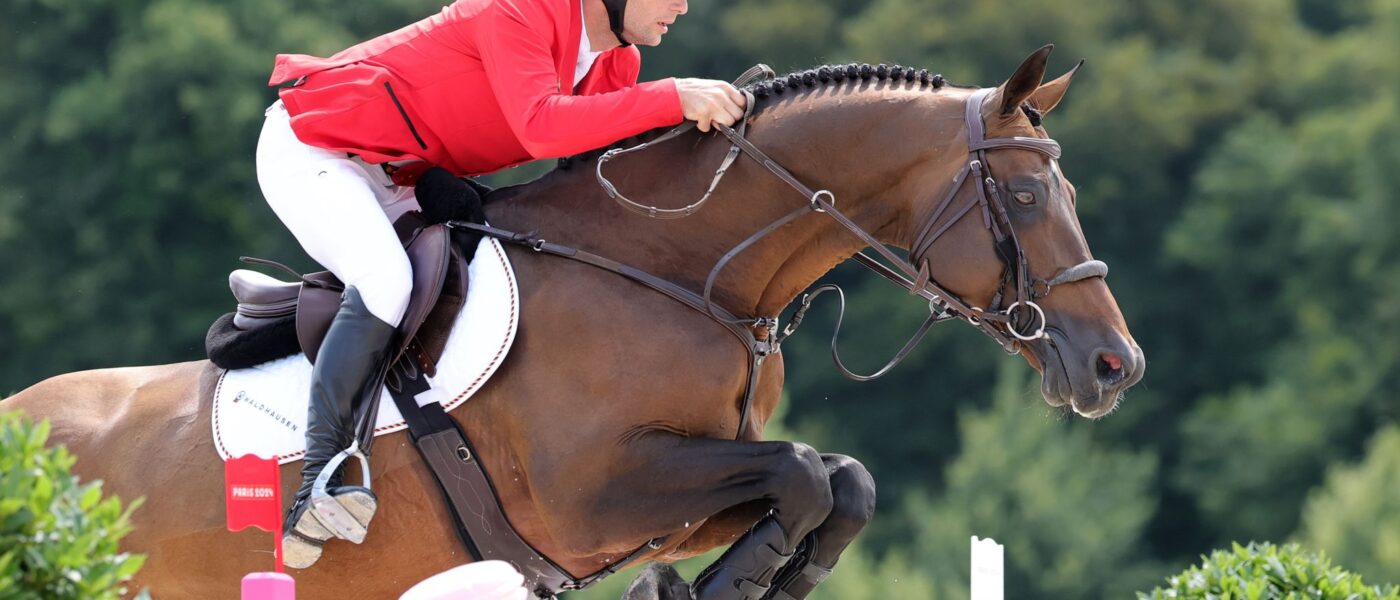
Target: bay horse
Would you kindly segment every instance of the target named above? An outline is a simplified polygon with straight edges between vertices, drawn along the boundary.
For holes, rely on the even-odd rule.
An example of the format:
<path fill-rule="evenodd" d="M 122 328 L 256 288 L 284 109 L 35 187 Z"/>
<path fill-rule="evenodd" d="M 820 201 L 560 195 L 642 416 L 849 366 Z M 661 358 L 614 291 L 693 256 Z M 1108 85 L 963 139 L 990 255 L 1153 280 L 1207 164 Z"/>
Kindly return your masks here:
<path fill-rule="evenodd" d="M 783 558 L 757 577 L 774 583 L 768 598 L 804 598 L 873 516 L 875 495 L 871 475 L 855 460 L 786 441 L 760 441 L 760 433 L 779 402 L 784 366 L 780 351 L 762 360 L 750 411 L 741 410 L 749 380 L 746 349 L 707 315 L 610 272 L 510 246 L 522 297 L 522 319 L 514 350 L 491 381 L 452 416 L 467 430 L 515 528 L 538 551 L 576 577 L 598 572 L 656 539 L 640 559 L 668 563 L 730 544 L 729 567 L 763 561 L 733 553 L 770 520 L 784 532 Z M 998 307 L 1057 276 L 1093 263 L 1075 213 L 1075 190 L 1060 171 L 1040 119 L 1058 105 L 1077 69 L 1042 85 L 1050 45 L 1035 52 L 997 89 L 948 86 L 926 72 L 870 65 L 826 67 L 755 85 L 746 137 L 795 181 L 821 186 L 826 196 L 802 197 L 770 167 L 740 158 L 704 207 L 685 219 L 652 220 L 621 208 L 594 180 L 597 155 L 579 157 L 532 183 L 496 191 L 486 207 L 491 225 L 541 235 L 621 261 L 695 291 L 705 286 L 711 267 L 739 243 L 804 202 L 834 208 L 880 243 L 909 250 L 923 277 L 965 310 L 958 315 L 989 331 Z M 52 439 L 75 451 L 79 476 L 104 480 L 106 492 L 146 499 L 123 549 L 149 556 L 133 585 L 170 599 L 235 597 L 242 574 L 266 569 L 273 557 L 266 536 L 225 532 L 221 464 L 210 436 L 210 405 L 219 368 L 200 362 L 71 373 L 41 382 L 0 404 L 52 422 Z M 365 544 L 331 544 L 316 567 L 297 573 L 301 598 L 390 598 L 435 573 L 468 562 L 432 478 L 403 431 L 377 441 L 373 458 L 381 511 Z M 1081 274 L 1037 295 L 1039 315 L 1007 309 L 1003 340 L 1041 373 L 1044 400 L 1090 418 L 1105 416 L 1143 375 L 1145 360 L 1103 278 Z M 777 315 L 823 274 L 871 244 L 835 219 L 812 210 L 749 246 L 713 282 L 713 302 L 736 315 Z M 642 152 L 616 157 L 607 168 L 612 183 L 629 196 L 677 207 L 706 190 L 731 146 L 724 137 L 692 131 Z M 636 598 L 685 598 L 692 592 L 671 573 L 650 568 L 628 594 Z M 282 466 L 283 489 L 296 489 L 300 464 Z M 703 590 L 700 598 L 744 596 Z"/>

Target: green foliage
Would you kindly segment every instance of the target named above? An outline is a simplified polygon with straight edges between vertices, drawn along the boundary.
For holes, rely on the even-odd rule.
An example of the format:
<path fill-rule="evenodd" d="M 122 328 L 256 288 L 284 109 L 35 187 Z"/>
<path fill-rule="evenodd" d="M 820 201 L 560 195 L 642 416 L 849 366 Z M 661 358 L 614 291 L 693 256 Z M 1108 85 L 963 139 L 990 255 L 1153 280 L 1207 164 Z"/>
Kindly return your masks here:
<path fill-rule="evenodd" d="M 145 557 L 119 552 L 118 541 L 131 531 L 130 515 L 140 504 L 139 499 L 123 509 L 120 500 L 114 497 L 103 499 L 100 482 L 82 484 L 69 472 L 76 459 L 62 447 L 44 448 L 50 431 L 48 423 L 30 424 L 19 412 L 0 412 L 0 598 L 11 600 L 118 599 L 127 593 L 124 585 L 140 569 Z"/>
<path fill-rule="evenodd" d="M 966 598 L 969 590 L 969 537 L 991 537 L 1005 546 L 1005 581 L 1007 597 L 1072 599 L 1120 596 L 1147 579 L 1158 566 L 1144 559 L 1139 537 L 1156 504 L 1150 488 L 1156 461 L 1148 454 L 1112 451 L 1096 444 L 1089 429 L 1068 425 L 1048 415 L 1037 393 L 1029 391 L 1022 367 L 1008 363 L 999 373 L 994 404 L 985 411 L 964 411 L 959 417 L 963 451 L 947 470 L 947 491 L 931 500 L 915 494 L 903 514 L 915 536 L 913 563 L 932 576 L 944 598 Z"/>
<path fill-rule="evenodd" d="M 1326 484 L 1310 493 L 1303 512 L 1300 538 L 1310 547 L 1319 548 L 1357 572 L 1375 580 L 1400 582 L 1400 503 L 1400 426 L 1391 424 L 1373 436 L 1364 460 L 1355 465 L 1338 465 L 1328 469 Z"/>
<path fill-rule="evenodd" d="M 261 198 L 252 161 L 264 110 L 276 97 L 266 81 L 277 52 L 331 53 L 351 43 L 400 26 L 437 9 L 441 3 L 399 0 L 351 8 L 322 0 L 296 3 L 163 0 L 136 3 L 115 1 L 19 0 L 7 3 L 0 25 L 0 79 L 6 83 L 0 93 L 0 210 L 0 255 L 8 259 L 0 274 L 0 347 L 33 351 L 8 352 L 0 368 L 0 389 L 6 390 L 75 369 L 203 359 L 202 338 L 210 323 L 232 305 L 224 280 L 242 254 L 272 256 L 305 268 L 312 266 Z"/>
<path fill-rule="evenodd" d="M 1201 273 L 1203 288 L 1220 305 L 1251 306 L 1249 318 L 1211 319 L 1230 340 L 1287 340 L 1252 354 L 1268 361 L 1256 364 L 1249 352 L 1212 354 L 1227 364 L 1241 364 L 1265 381 L 1208 392 L 1181 424 L 1181 461 L 1172 475 L 1174 486 L 1196 497 L 1213 542 L 1244 538 L 1282 538 L 1294 530 L 1306 490 L 1320 482 L 1328 464 L 1354 458 L 1376 424 L 1394 420 L 1400 347 L 1393 333 L 1400 324 L 1395 308 L 1400 261 L 1392 225 L 1397 215 L 1400 114 L 1395 87 L 1375 84 L 1400 77 L 1400 61 L 1376 59 L 1374 52 L 1394 43 L 1387 35 L 1400 30 L 1394 2 L 1376 2 L 1376 20 L 1338 35 L 1331 48 L 1368 49 L 1343 56 L 1321 51 L 1298 76 L 1278 82 L 1279 96 L 1258 101 L 1284 107 L 1251 116 L 1232 125 L 1195 177 L 1196 196 L 1165 236 L 1167 254 Z"/>
<path fill-rule="evenodd" d="M 846 549 L 831 576 L 808 597 L 812 600 L 883 600 L 895 598 L 930 600 L 942 597 L 937 595 L 935 583 L 926 572 L 921 569 L 908 558 L 906 551 L 896 549 L 877 557 L 865 546 L 858 542 Z"/>
<path fill-rule="evenodd" d="M 1201 566 L 1192 566 L 1181 574 L 1168 578 L 1166 587 L 1159 587 L 1148 593 L 1137 593 L 1140 600 L 1180 599 L 1217 600 L 1353 600 L 1400 599 L 1400 589 L 1393 586 L 1368 586 L 1360 576 L 1333 565 L 1325 555 L 1306 552 L 1295 543 L 1280 547 L 1270 543 L 1250 543 L 1247 547 L 1235 543 L 1230 551 L 1219 550 L 1204 558 Z"/>

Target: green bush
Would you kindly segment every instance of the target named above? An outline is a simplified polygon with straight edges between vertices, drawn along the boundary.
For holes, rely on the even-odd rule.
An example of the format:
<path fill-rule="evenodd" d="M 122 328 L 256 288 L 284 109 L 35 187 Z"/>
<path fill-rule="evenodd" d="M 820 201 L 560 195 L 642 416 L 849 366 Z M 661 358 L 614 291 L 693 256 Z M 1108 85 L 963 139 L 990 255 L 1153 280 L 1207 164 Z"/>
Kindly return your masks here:
<path fill-rule="evenodd" d="M 83 484 L 69 471 L 76 460 L 64 447 L 44 448 L 50 431 L 48 421 L 33 425 L 18 412 L 0 413 L 0 600 L 117 599 L 126 594 L 125 585 L 143 564 L 144 557 L 119 552 L 118 541 L 132 529 L 129 517 L 140 501 L 132 502 L 124 511 L 120 500 L 114 497 L 102 498 L 101 482 Z"/>
<path fill-rule="evenodd" d="M 1138 600 L 1180 599 L 1223 600 L 1368 600 L 1377 599 L 1400 600 L 1400 589 L 1393 585 L 1371 586 L 1365 584 L 1360 576 L 1333 565 L 1325 554 L 1304 552 L 1298 544 L 1279 546 L 1269 543 L 1251 543 L 1245 547 L 1236 543 L 1230 551 L 1216 550 L 1199 566 L 1192 566 L 1181 574 L 1168 578 L 1166 587 L 1159 587 L 1148 593 L 1138 592 Z"/>
<path fill-rule="evenodd" d="M 1303 511 L 1302 526 L 1298 539 L 1309 546 L 1324 551 L 1356 572 L 1373 580 L 1400 581 L 1400 425 L 1390 424 L 1373 436 L 1364 459 L 1355 464 L 1338 464 L 1328 468 L 1326 483 L 1311 492 Z"/>

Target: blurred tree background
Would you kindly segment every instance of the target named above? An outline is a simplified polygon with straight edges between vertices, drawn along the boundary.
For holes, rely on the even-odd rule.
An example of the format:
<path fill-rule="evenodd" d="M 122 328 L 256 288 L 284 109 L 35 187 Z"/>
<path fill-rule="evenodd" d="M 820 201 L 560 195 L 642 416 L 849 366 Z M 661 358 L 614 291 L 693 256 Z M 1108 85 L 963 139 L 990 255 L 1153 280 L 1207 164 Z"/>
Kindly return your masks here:
<path fill-rule="evenodd" d="M 786 345 L 790 381 L 782 434 L 861 458 L 879 481 L 882 501 L 875 524 L 820 593 L 822 598 L 965 597 L 969 535 L 991 536 L 1006 544 L 1009 598 L 1125 598 L 1234 540 L 1299 541 L 1376 582 L 1400 582 L 1400 235 L 1400 0 L 997 1 L 909 0 L 696 0 L 662 47 L 646 50 L 644 79 L 676 75 L 729 79 L 757 61 L 782 71 L 833 62 L 903 63 L 942 73 L 955 83 L 996 85 L 1035 47 L 1055 41 L 1052 76 L 1085 57 L 1089 63 L 1045 127 L 1064 145 L 1063 168 L 1079 188 L 1079 213 L 1094 254 L 1112 265 L 1110 284 L 1149 363 L 1148 375 L 1112 417 L 1091 423 L 1045 408 L 1028 369 L 964 326 L 941 329 L 890 377 L 867 385 L 844 381 L 829 367 L 825 346 L 832 313 L 816 311 L 806 332 Z M 230 305 L 223 279 L 242 253 L 311 265 L 260 198 L 252 156 L 265 107 L 275 96 L 265 84 L 275 52 L 329 53 L 427 15 L 442 4 L 431 0 L 360 2 L 9 0 L 0 29 L 0 329 L 0 396 L 66 370 L 201 359 L 204 329 Z M 852 295 L 850 355 L 876 366 L 919 321 L 922 306 L 875 279 L 844 266 L 831 275 Z M 497 183 L 519 181 L 548 167 L 539 165 L 494 176 Z"/>

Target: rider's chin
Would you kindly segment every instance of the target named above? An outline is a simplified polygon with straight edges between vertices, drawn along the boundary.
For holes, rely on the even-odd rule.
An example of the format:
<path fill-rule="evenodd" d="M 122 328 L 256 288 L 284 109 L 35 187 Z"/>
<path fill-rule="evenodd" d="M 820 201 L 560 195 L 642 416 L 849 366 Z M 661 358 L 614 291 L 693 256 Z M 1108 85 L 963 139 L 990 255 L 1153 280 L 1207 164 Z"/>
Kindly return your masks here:
<path fill-rule="evenodd" d="M 636 46 L 641 46 L 654 47 L 659 45 L 662 40 L 663 31 L 661 33 L 659 24 L 655 24 L 639 32 L 630 27 L 625 30 L 624 34 L 629 42 Z"/>

